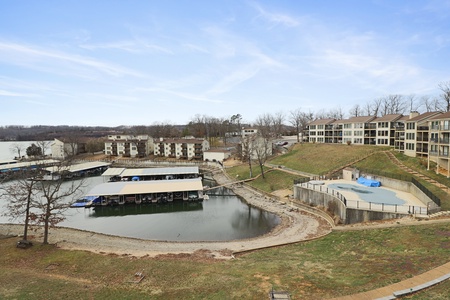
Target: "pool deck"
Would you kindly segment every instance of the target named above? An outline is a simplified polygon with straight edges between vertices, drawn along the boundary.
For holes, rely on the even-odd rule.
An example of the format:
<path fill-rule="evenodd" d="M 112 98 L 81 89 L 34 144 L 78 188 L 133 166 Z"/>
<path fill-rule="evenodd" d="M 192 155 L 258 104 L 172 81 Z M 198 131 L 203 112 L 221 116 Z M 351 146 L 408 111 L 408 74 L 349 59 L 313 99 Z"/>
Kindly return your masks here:
<path fill-rule="evenodd" d="M 396 197 L 405 201 L 403 205 L 407 205 L 416 206 L 426 207 L 426 205 L 420 201 L 417 197 L 409 193 L 381 186 L 382 187 L 371 187 L 375 193 L 377 189 L 382 189 L 391 191 L 395 193 Z M 347 200 L 363 201 L 367 202 L 365 199 L 361 198 L 359 194 L 348 190 L 342 190 L 338 189 L 337 191 L 343 195 Z M 362 187 L 369 188 L 354 181 L 340 179 L 338 180 L 323 180 L 324 186 L 328 186 L 332 184 L 349 184 Z"/>

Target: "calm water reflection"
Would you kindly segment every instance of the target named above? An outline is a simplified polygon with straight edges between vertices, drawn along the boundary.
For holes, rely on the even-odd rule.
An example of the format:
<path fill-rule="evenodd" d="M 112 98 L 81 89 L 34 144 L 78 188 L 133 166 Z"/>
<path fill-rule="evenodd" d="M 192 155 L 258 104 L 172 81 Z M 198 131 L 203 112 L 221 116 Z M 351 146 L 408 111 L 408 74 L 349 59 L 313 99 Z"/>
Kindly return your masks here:
<path fill-rule="evenodd" d="M 223 195 L 232 193 L 226 189 L 218 189 L 215 195 L 210 195 L 208 200 L 190 203 L 178 202 L 164 205 L 150 204 L 133 205 L 110 207 L 86 208 L 73 208 L 67 211 L 67 220 L 59 224 L 62 226 L 108 234 L 146 239 L 176 241 L 222 241 L 255 237 L 267 233 L 280 222 L 279 217 L 273 214 L 251 206 L 234 195 Z M 103 182 L 102 177 L 94 177 L 87 180 L 86 192 L 95 185 Z M 10 221 L 2 215 L 0 222 L 5 223 Z M 5 201 L 1 205 L 3 212 Z M 73 199 L 68 199 L 69 203 Z"/>

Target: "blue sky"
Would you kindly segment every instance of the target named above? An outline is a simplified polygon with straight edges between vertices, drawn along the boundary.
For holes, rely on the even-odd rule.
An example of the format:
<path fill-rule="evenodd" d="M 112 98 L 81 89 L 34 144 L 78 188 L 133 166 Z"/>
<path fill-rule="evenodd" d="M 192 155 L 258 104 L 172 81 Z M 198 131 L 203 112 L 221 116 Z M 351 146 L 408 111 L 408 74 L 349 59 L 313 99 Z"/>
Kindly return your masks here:
<path fill-rule="evenodd" d="M 439 95 L 438 83 L 450 81 L 450 1 L 339 0 L 313 1 L 248 1 L 242 0 L 112 1 L 0 0 L 0 125 L 150 125 L 154 123 L 186 124 L 197 114 L 227 119 L 238 112 L 246 122 L 253 122 L 259 115 L 300 109 L 314 112 L 339 108 L 346 113 L 357 103 L 364 104 L 376 98 L 392 94 Z"/>

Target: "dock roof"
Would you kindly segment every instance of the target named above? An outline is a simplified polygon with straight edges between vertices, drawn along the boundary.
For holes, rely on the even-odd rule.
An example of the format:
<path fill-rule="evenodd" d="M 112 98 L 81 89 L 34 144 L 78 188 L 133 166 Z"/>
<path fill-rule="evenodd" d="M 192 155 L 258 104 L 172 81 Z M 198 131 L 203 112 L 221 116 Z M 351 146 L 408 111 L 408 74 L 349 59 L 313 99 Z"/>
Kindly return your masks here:
<path fill-rule="evenodd" d="M 201 178 L 196 178 L 192 179 L 168 180 L 144 181 L 111 182 L 109 182 L 97 185 L 86 194 L 86 196 L 97 196 L 120 195 L 143 194 L 172 192 L 195 191 L 203 190 Z"/>
<path fill-rule="evenodd" d="M 119 176 L 123 177 L 142 176 L 168 175 L 174 175 L 195 174 L 199 174 L 199 169 L 196 165 L 191 167 L 175 167 L 153 168 L 138 168 L 134 169 L 120 168 L 111 168 L 105 171 L 101 176 Z"/>
<path fill-rule="evenodd" d="M 10 170 L 15 170 L 23 168 L 27 168 L 55 164 L 59 163 L 59 161 L 57 160 L 51 159 L 48 159 L 44 160 L 33 161 L 23 162 L 17 162 L 19 163 L 10 164 L 0 165 L 0 172 L 4 172 Z"/>
<path fill-rule="evenodd" d="M 46 168 L 46 170 L 52 173 L 64 171 L 68 171 L 72 173 L 96 168 L 109 166 L 111 163 L 104 162 L 100 162 L 94 161 L 96 162 L 90 162 L 78 164 L 76 164 L 68 166 L 54 166 Z"/>

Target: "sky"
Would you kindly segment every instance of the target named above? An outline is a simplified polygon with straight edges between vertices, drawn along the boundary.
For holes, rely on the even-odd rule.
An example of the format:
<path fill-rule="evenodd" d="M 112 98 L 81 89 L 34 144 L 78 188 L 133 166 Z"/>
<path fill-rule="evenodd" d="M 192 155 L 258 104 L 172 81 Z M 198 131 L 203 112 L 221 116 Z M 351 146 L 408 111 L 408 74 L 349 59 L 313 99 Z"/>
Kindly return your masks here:
<path fill-rule="evenodd" d="M 283 113 L 287 115 L 294 110 L 309 112 L 340 109 L 347 114 L 355 104 L 364 105 L 374 99 L 392 94 L 438 96 L 438 83 L 450 81 L 450 0 L 339 0 L 280 0 L 276 1 L 216 0 L 119 0 L 42 0 L 0 0 L 0 125 L 70 125 L 93 126 L 146 125 L 159 123 L 186 124 L 198 115 L 229 119 L 232 115 L 240 114 L 243 120 L 250 123 L 263 114 Z"/>

